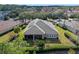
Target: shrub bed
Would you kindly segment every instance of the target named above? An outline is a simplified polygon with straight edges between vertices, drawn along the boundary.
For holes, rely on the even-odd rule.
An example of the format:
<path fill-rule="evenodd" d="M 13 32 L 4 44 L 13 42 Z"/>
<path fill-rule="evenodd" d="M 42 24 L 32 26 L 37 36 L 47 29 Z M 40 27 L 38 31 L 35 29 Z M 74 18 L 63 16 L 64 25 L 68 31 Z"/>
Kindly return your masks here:
<path fill-rule="evenodd" d="M 66 32 L 63 34 L 67 35 L 65 36 L 69 38 L 74 42 L 77 43 L 77 38 L 79 37 L 74 34 L 68 31 L 64 31 Z"/>
<path fill-rule="evenodd" d="M 48 47 L 44 48 L 44 49 L 39 51 L 38 49 L 37 53 L 47 52 L 52 51 L 64 51 L 62 50 L 67 51 L 71 48 L 73 49 L 77 49 L 77 47 L 75 46 L 71 46 L 60 44 L 50 44 L 52 45 L 48 44 Z"/>

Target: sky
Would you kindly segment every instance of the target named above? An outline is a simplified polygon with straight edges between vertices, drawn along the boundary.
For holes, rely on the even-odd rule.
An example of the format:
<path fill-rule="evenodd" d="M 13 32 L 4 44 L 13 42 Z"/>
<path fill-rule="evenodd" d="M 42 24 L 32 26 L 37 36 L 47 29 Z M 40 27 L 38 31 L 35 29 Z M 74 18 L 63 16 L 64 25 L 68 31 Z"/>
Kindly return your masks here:
<path fill-rule="evenodd" d="M 0 4 L 12 4 L 25 5 L 79 5 L 79 0 L 0 0 Z"/>

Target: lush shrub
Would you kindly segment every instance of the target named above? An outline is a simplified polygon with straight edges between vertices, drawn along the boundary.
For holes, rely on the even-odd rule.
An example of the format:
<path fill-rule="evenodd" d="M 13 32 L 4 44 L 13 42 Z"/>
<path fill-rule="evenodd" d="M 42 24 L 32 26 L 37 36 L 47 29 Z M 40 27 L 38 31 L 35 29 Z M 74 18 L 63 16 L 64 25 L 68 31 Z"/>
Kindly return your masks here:
<path fill-rule="evenodd" d="M 78 38 L 78 36 L 68 31 L 65 31 L 65 35 L 72 39 L 72 41 L 75 41 L 76 42 Z"/>
<path fill-rule="evenodd" d="M 26 28 L 26 25 L 24 25 L 23 24 L 22 29 Z"/>
<path fill-rule="evenodd" d="M 75 48 L 77 47 L 69 45 L 59 44 L 47 44 L 45 49 L 67 49 L 71 48 Z"/>
<path fill-rule="evenodd" d="M 18 39 L 15 40 L 11 42 L 5 43 L 0 44 L 0 53 L 2 53 L 5 54 L 3 53 L 10 54 L 22 54 L 26 53 L 26 51 L 29 46 L 29 44 L 25 41 Z"/>
<path fill-rule="evenodd" d="M 46 43 L 42 40 L 36 40 L 36 46 L 40 49 L 38 50 L 42 50 L 44 48 L 45 44 Z"/>
<path fill-rule="evenodd" d="M 42 50 L 39 51 L 38 49 L 37 53 L 45 52 L 54 51 L 59 51 L 64 50 L 68 51 L 70 49 L 74 49 L 78 47 L 75 46 L 71 46 L 60 44 L 47 44 L 48 46 Z"/>
<path fill-rule="evenodd" d="M 14 38 L 16 39 L 12 41 L 7 43 L 0 44 L 0 53 L 13 54 L 22 54 L 29 53 L 29 51 L 26 52 L 27 48 L 30 46 L 28 42 L 27 44 L 27 41 L 22 40 L 24 39 L 23 31 L 21 31 L 18 33 L 18 37 Z"/>
<path fill-rule="evenodd" d="M 71 54 L 75 54 L 76 53 L 74 49 L 69 49 L 68 53 Z"/>
<path fill-rule="evenodd" d="M 14 32 L 16 33 L 20 32 L 21 28 L 17 26 L 14 28 Z"/>

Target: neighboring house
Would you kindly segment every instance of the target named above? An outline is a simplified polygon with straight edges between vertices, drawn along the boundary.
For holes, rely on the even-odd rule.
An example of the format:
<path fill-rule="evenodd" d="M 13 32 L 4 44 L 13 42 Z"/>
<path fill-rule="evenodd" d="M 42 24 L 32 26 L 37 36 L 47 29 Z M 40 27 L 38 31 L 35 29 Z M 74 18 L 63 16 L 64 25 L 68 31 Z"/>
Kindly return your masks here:
<path fill-rule="evenodd" d="M 62 21 L 58 23 L 60 27 L 64 27 L 63 28 L 65 27 L 64 21 Z"/>
<path fill-rule="evenodd" d="M 21 22 L 27 25 L 31 20 L 25 19 L 26 20 L 21 20 L 19 19 Z"/>
<path fill-rule="evenodd" d="M 79 35 L 79 21 L 75 21 L 73 20 L 71 21 L 67 21 L 65 22 L 65 26 L 66 28 L 74 33 Z"/>
<path fill-rule="evenodd" d="M 61 27 L 64 27 L 65 19 L 56 19 L 52 21 L 53 24 L 57 24 Z"/>
<path fill-rule="evenodd" d="M 63 19 L 60 19 L 60 20 L 56 22 L 59 26 L 64 28 L 65 26 L 65 21 L 67 20 Z"/>
<path fill-rule="evenodd" d="M 58 23 L 62 20 L 58 19 L 54 19 L 53 21 L 52 19 L 53 24 L 60 24 Z"/>
<path fill-rule="evenodd" d="M 38 19 L 36 19 L 32 21 L 28 24 L 27 29 L 25 33 L 25 38 L 28 39 L 34 39 L 32 40 L 39 39 L 44 39 L 46 38 L 51 39 L 49 38 L 54 39 L 58 39 L 58 35 L 57 31 L 52 23 L 44 20 Z"/>
<path fill-rule="evenodd" d="M 79 35 L 79 20 L 75 18 L 76 19 L 71 19 L 67 20 L 57 21 L 56 24 L 58 21 L 58 25 L 63 28 L 65 28 L 78 35 Z"/>
<path fill-rule="evenodd" d="M 0 24 L 0 34 L 2 34 L 12 29 L 14 28 L 12 27 L 15 27 L 17 25 L 23 24 L 19 21 L 9 20 L 5 21 L 1 21 Z"/>

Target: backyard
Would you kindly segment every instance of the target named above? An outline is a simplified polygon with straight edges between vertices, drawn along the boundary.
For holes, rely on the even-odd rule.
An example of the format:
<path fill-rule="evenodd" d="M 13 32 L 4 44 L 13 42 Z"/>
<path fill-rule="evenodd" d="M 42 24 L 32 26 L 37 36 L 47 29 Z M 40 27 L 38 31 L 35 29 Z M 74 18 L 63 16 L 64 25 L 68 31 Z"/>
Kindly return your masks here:
<path fill-rule="evenodd" d="M 72 53 L 71 51 L 74 51 L 75 54 L 75 50 L 73 48 L 76 48 L 76 45 L 65 36 L 64 33 L 66 30 L 63 29 L 64 29 L 56 25 L 55 26 L 58 31 L 58 34 L 59 34 L 59 41 L 60 41 L 60 43 L 45 43 L 45 46 L 44 49 L 42 51 L 45 51 L 48 50 L 49 51 L 49 50 L 54 50 L 55 49 L 59 51 L 60 49 L 71 49 L 69 50 Z M 21 45 L 18 45 L 19 44 L 21 43 L 24 42 L 24 44 L 23 45 L 26 45 L 23 47 L 23 49 L 22 49 L 23 51 L 27 51 L 26 53 L 30 53 L 28 51 L 31 51 L 34 52 L 34 51 L 41 51 L 34 47 L 37 47 L 36 45 L 30 46 L 29 43 L 27 43 L 27 41 L 25 42 L 25 40 L 23 40 L 24 39 L 24 33 L 27 30 L 27 28 L 22 29 L 18 34 L 19 36 L 14 41 L 12 41 L 12 43 L 9 44 L 13 44 L 13 42 L 16 43 L 17 45 L 15 46 L 17 47 Z M 7 42 L 10 41 L 11 37 L 17 34 L 14 31 L 12 31 L 0 37 L 0 43 L 4 43 L 4 42 Z M 18 48 L 18 49 L 20 48 L 21 49 L 21 47 Z M 71 34 L 71 32 L 69 32 Z M 17 52 L 18 54 L 19 52 Z M 19 41 L 19 40 L 21 40 Z M 17 44 L 17 43 L 19 43 Z M 72 33 L 73 34 L 73 33 Z M 14 45 L 15 45 L 15 44 Z M 26 46 L 26 47 L 25 47 Z M 71 48 L 72 48 L 72 49 Z M 24 49 L 24 50 L 23 50 Z M 20 50 L 21 51 L 21 50 Z M 23 53 L 23 52 L 22 53 Z"/>
<path fill-rule="evenodd" d="M 15 33 L 14 30 L 11 31 L 1 36 L 0 36 L 0 43 L 5 43 L 13 39 L 13 37 L 17 36 L 17 34 L 19 34 L 20 36 L 19 38 L 21 38 L 21 35 L 22 37 L 24 36 L 23 33 L 24 33 L 25 29 L 21 29 L 21 31 L 19 33 Z M 20 28 L 22 28 L 21 26 Z M 22 36 L 23 35 L 23 36 Z"/>
<path fill-rule="evenodd" d="M 12 37 L 16 35 L 17 34 L 13 32 L 15 31 L 12 31 L 0 37 L 0 43 L 4 43 L 9 41 L 13 38 Z"/>
<path fill-rule="evenodd" d="M 55 26 L 55 27 L 58 31 L 59 37 L 59 41 L 60 39 L 61 44 L 71 46 L 75 46 L 66 36 L 65 38 L 64 32 L 65 34 L 65 30 L 62 28 L 56 25 Z"/>

